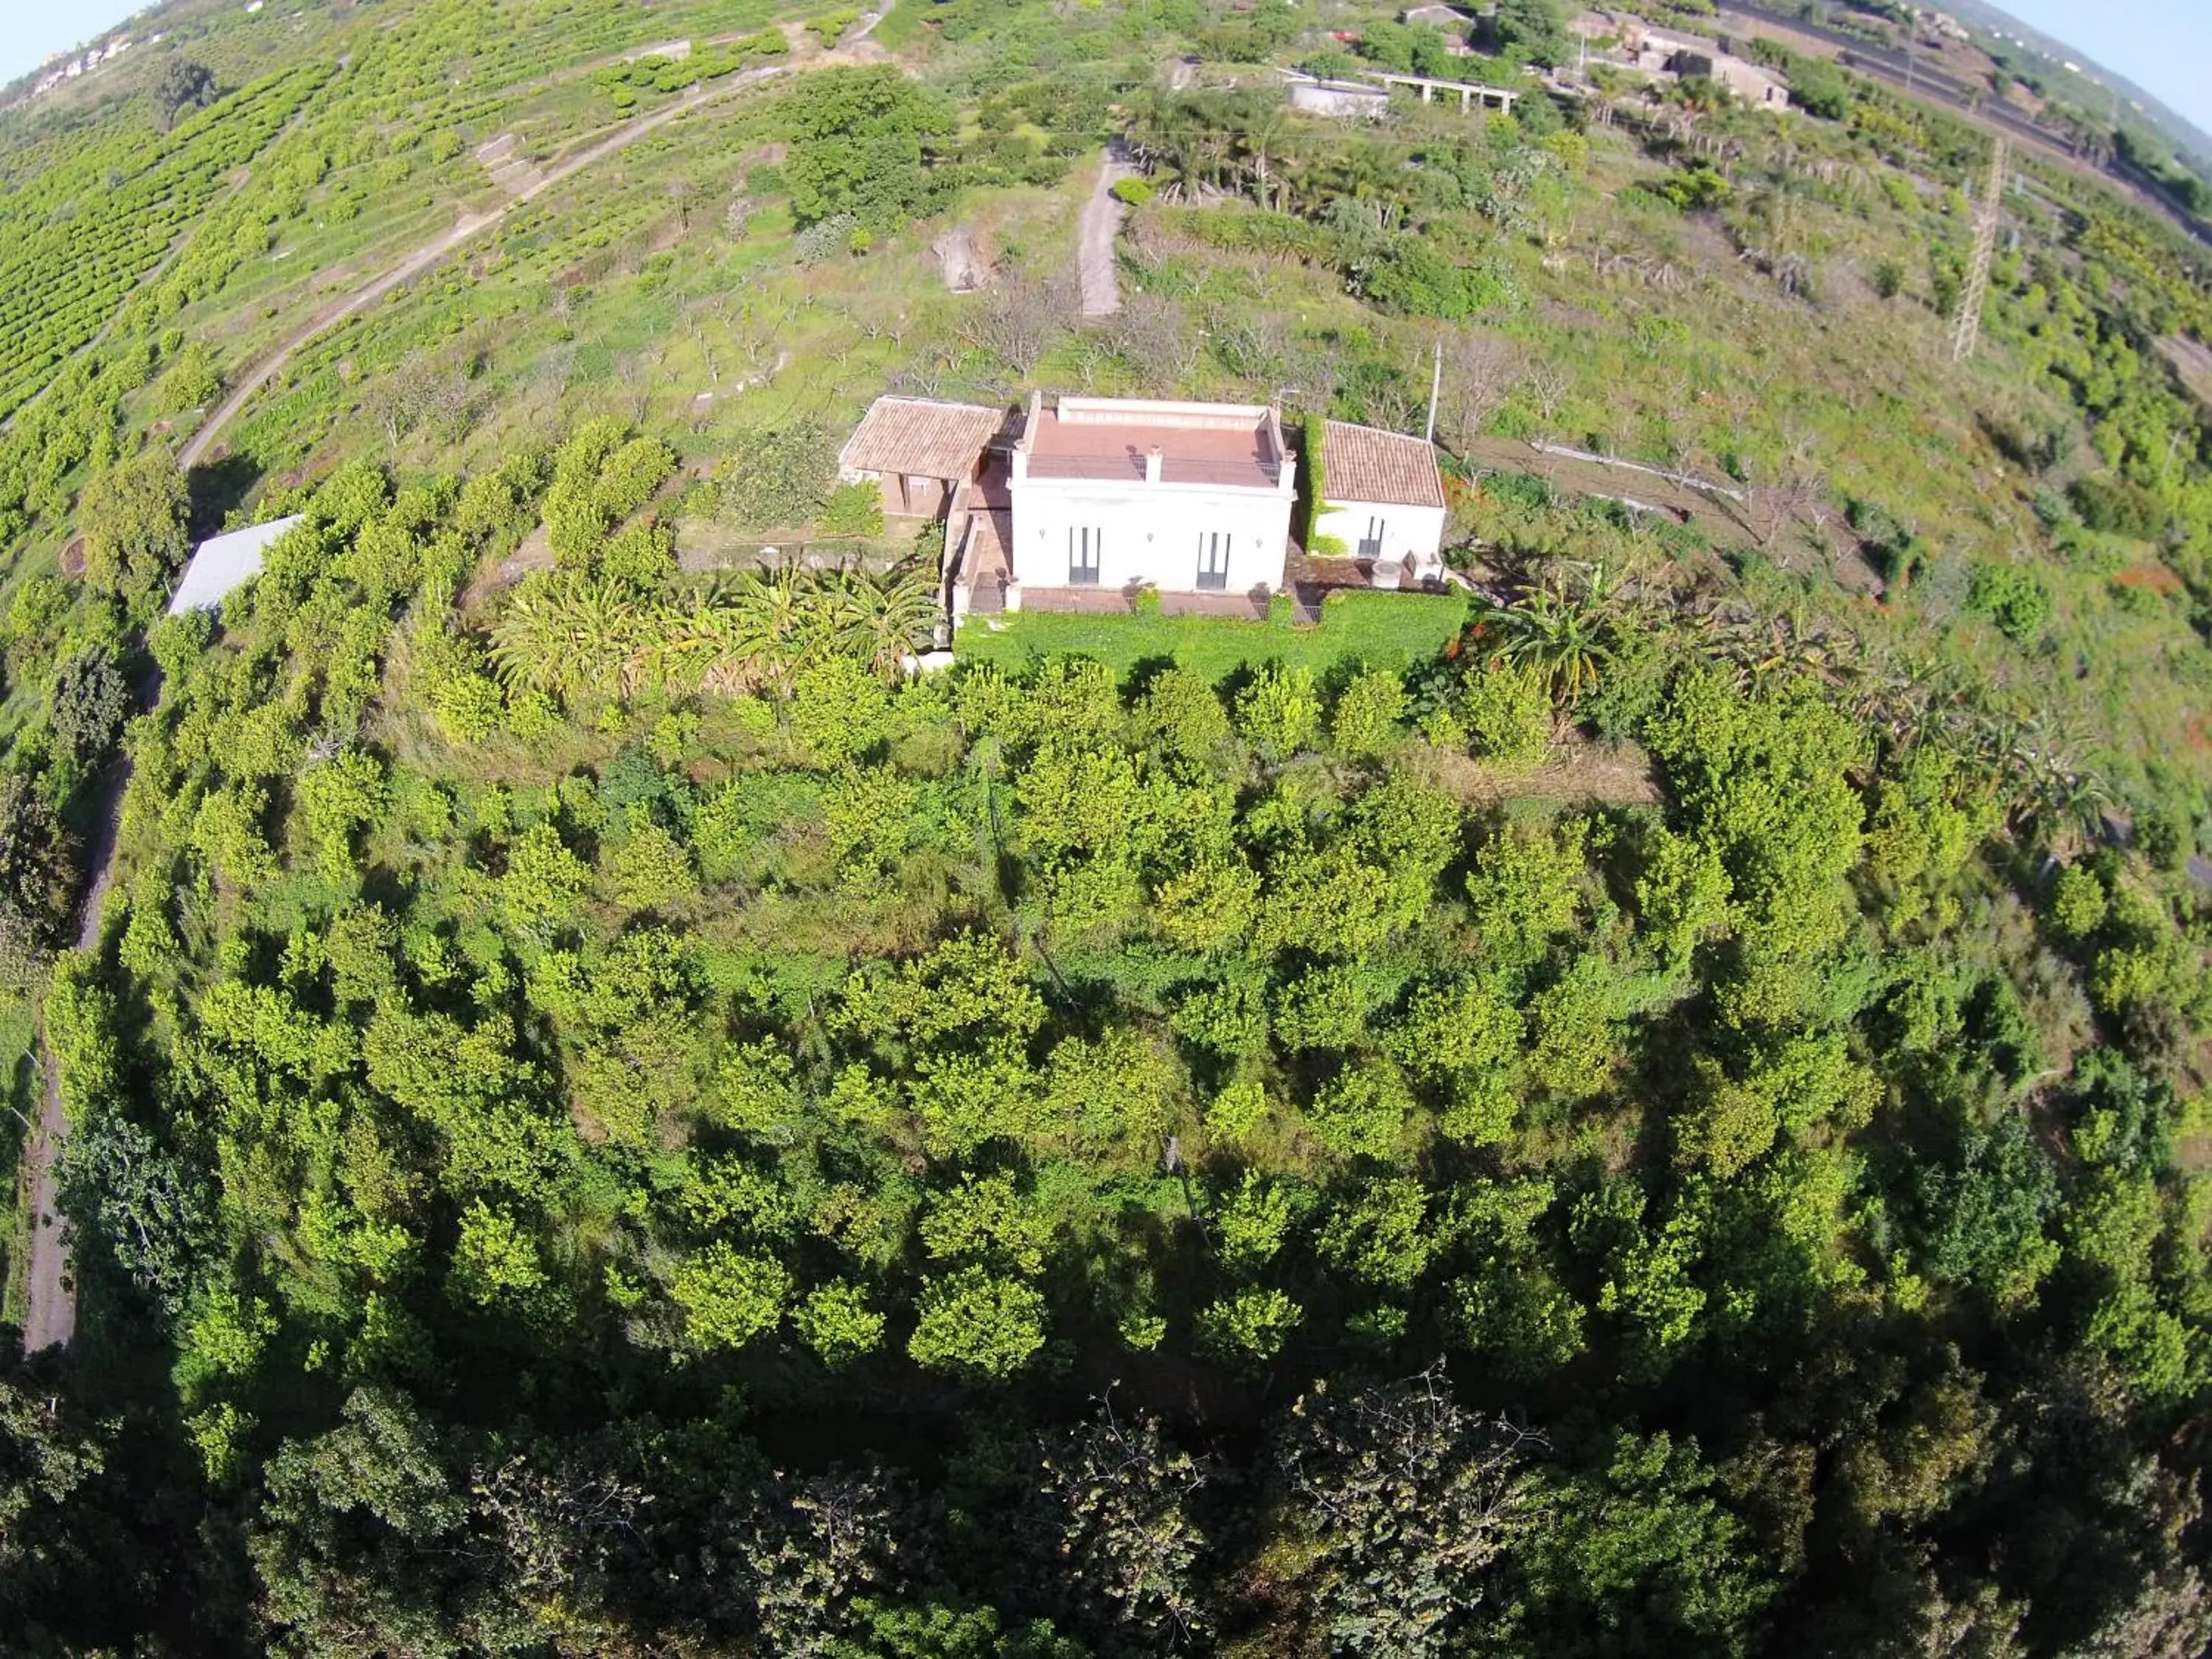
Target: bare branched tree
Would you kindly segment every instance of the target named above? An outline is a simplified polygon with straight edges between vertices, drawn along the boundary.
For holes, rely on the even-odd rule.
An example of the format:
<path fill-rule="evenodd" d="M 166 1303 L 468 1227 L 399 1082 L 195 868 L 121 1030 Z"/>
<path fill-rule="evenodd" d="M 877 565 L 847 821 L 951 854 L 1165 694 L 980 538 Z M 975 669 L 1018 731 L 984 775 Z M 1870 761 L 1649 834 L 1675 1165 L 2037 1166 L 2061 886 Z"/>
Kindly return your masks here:
<path fill-rule="evenodd" d="M 962 332 L 969 343 L 994 355 L 1017 376 L 1027 376 L 1039 360 L 1070 332 L 1070 317 L 1073 309 L 1072 289 L 1064 282 L 1050 282 L 1019 276 L 1009 277 L 991 292 L 985 303 L 972 313 Z"/>
<path fill-rule="evenodd" d="M 1437 437 L 1449 448 L 1462 454 L 1527 374 L 1526 353 L 1518 343 L 1498 335 L 1462 335 L 1448 343 L 1444 353 L 1437 415 Z"/>
<path fill-rule="evenodd" d="M 1132 295 L 1101 331 L 1105 346 L 1152 387 L 1164 387 L 1187 381 L 1194 372 L 1203 351 L 1203 338 L 1180 303 L 1153 293 Z"/>
<path fill-rule="evenodd" d="M 1523 380 L 1538 414 L 1547 426 L 1554 421 L 1566 397 L 1568 388 L 1564 376 L 1556 369 L 1540 362 L 1528 372 Z"/>

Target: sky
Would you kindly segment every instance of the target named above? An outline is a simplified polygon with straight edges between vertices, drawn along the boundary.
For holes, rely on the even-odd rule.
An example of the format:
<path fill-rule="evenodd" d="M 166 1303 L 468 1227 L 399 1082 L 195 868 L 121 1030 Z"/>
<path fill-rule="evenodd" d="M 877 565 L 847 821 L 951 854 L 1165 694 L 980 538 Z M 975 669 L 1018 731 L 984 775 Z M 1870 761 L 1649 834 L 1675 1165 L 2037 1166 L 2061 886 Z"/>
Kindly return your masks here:
<path fill-rule="evenodd" d="M 1996 0 L 2019 19 L 2074 46 L 2147 88 L 2207 131 L 2212 131 L 2212 29 L 2205 25 L 2205 0 Z M 145 0 L 0 0 L 0 83 L 35 68 L 45 57 L 99 34 L 137 11 Z"/>
<path fill-rule="evenodd" d="M 68 50 L 100 34 L 139 10 L 146 0 L 0 0 L 0 83 L 7 82 L 37 67 L 48 54 Z"/>
<path fill-rule="evenodd" d="M 1990 0 L 2022 21 L 2069 45 L 2148 90 L 2203 130 L 2212 133 L 2212 30 L 2207 27 L 2205 0 Z"/>

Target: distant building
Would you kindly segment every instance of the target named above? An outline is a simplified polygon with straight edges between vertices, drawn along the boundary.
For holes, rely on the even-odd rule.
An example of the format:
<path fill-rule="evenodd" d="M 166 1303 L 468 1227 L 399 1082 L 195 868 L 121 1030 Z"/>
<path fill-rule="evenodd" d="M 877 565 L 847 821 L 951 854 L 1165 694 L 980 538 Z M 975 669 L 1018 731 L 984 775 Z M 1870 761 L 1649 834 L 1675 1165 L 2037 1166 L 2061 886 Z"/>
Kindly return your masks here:
<path fill-rule="evenodd" d="M 1378 72 L 1372 77 L 1387 87 L 1418 88 L 1421 102 L 1431 103 L 1438 92 L 1457 96 L 1462 112 L 1473 107 L 1494 108 L 1509 114 L 1522 93 L 1478 83 L 1442 80 L 1416 76 Z"/>
<path fill-rule="evenodd" d="M 167 610 L 172 617 L 192 610 L 216 610 L 228 595 L 259 574 L 267 550 L 302 519 L 296 514 L 211 538 L 200 544 L 191 558 Z"/>
<path fill-rule="evenodd" d="M 1389 112 L 1391 96 L 1386 89 L 1369 83 L 1297 76 L 1287 78 L 1286 91 L 1291 106 L 1303 112 L 1340 119 L 1352 118 L 1378 119 Z"/>
<path fill-rule="evenodd" d="M 1422 438 L 1330 420 L 1324 424 L 1319 473 L 1325 498 L 1313 526 L 1316 535 L 1337 538 L 1350 556 L 1371 567 L 1370 578 L 1376 586 L 1419 585 L 1440 577 L 1447 507 L 1434 446 Z"/>
<path fill-rule="evenodd" d="M 1705 76 L 1753 107 L 1778 110 L 1788 107 L 1789 88 L 1785 76 L 1732 53 L 1719 42 L 1651 26 L 1626 13 L 1586 10 L 1571 18 L 1568 28 L 1583 42 L 1577 59 L 1582 68 L 1599 63 L 1654 80 L 1674 80 L 1687 76 Z"/>

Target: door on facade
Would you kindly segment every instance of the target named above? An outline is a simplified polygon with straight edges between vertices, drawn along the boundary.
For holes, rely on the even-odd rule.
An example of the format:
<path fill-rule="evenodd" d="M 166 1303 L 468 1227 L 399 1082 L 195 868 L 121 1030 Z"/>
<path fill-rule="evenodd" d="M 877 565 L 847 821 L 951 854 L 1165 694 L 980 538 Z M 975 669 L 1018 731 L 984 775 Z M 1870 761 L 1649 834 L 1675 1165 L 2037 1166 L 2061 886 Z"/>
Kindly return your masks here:
<path fill-rule="evenodd" d="M 1375 559 L 1382 556 L 1385 525 L 1381 516 L 1370 516 L 1365 536 L 1359 544 L 1358 556 L 1362 558 Z"/>
<path fill-rule="evenodd" d="M 1073 586 L 1091 586 L 1099 584 L 1103 531 L 1089 527 L 1072 528 L 1069 532 L 1069 585 Z"/>
<path fill-rule="evenodd" d="M 1200 532 L 1199 538 L 1199 546 L 1196 586 L 1200 591 L 1223 591 L 1226 588 L 1230 551 L 1230 536 L 1221 532 Z"/>

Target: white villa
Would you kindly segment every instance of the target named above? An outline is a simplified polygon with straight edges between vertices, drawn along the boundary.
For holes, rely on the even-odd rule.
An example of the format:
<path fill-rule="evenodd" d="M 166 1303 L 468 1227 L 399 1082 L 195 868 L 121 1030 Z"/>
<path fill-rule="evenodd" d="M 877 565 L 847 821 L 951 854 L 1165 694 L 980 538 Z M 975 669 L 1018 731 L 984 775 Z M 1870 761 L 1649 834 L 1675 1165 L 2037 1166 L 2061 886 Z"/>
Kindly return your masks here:
<path fill-rule="evenodd" d="M 951 617 L 1024 609 L 1120 611 L 1140 588 L 1157 592 L 1168 609 L 1262 617 L 1276 592 L 1351 585 L 1396 588 L 1439 581 L 1446 505 L 1434 450 L 1425 440 L 1342 422 L 1326 423 L 1322 462 L 1328 499 L 1316 529 L 1344 543 L 1341 557 L 1314 559 L 1292 538 L 1297 464 L 1273 406 L 1038 394 L 1012 418 L 989 407 L 885 396 L 872 405 L 839 457 L 845 479 L 878 483 L 888 513 L 942 515 L 946 526 L 942 597 Z"/>
<path fill-rule="evenodd" d="M 1169 592 L 1267 595 L 1282 586 L 1296 482 L 1294 464 L 1274 409 L 1261 406 L 1062 397 L 1049 409 L 1036 392 L 1010 459 L 1009 609 L 1028 591 L 1149 586 Z"/>

